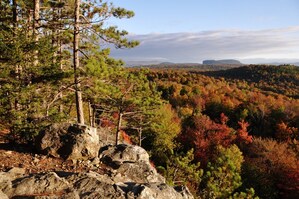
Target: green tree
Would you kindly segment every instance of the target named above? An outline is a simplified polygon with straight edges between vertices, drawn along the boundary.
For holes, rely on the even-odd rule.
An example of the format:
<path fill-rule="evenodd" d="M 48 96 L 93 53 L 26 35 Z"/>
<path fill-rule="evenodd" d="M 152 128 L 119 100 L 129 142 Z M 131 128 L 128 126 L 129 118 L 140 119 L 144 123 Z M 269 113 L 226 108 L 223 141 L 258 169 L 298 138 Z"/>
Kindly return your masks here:
<path fill-rule="evenodd" d="M 0 23 L 1 28 L 0 33 L 0 63 L 1 75 L 0 73 L 1 85 L 0 92 L 3 97 L 0 102 L 2 107 L 0 114 L 3 122 L 7 124 L 6 126 L 12 133 L 23 132 L 29 135 L 32 130 L 34 133 L 38 123 L 42 123 L 46 120 L 51 121 L 56 113 L 53 109 L 49 111 L 48 104 L 52 99 L 50 97 L 55 89 L 55 85 L 59 79 L 63 76 L 55 64 L 52 64 L 53 53 L 55 50 L 51 44 L 50 35 L 44 34 L 44 29 L 40 29 L 38 11 L 39 1 L 29 1 L 22 0 L 18 1 L 13 1 L 11 5 L 9 1 L 1 1 L 1 16 L 5 16 Z M 45 113 L 51 111 L 51 115 Z"/>
<path fill-rule="evenodd" d="M 175 146 L 174 139 L 179 133 L 181 131 L 180 120 L 177 116 L 175 112 L 171 107 L 171 106 L 166 104 L 159 109 L 156 114 L 156 120 L 153 121 L 151 125 L 151 131 L 154 133 L 155 139 L 153 142 L 153 149 L 158 155 L 158 153 L 162 153 L 173 150 Z"/>
<path fill-rule="evenodd" d="M 247 188 L 245 192 L 237 192 L 233 194 L 233 195 L 228 198 L 233 199 L 259 199 L 259 197 L 255 195 L 255 190 L 252 188 L 248 189 Z"/>
<path fill-rule="evenodd" d="M 218 153 L 215 162 L 208 163 L 207 170 L 204 175 L 203 183 L 205 184 L 205 188 L 201 191 L 201 195 L 205 198 L 228 198 L 236 189 L 242 185 L 241 177 L 240 172 L 241 174 L 241 166 L 244 160 L 242 154 L 242 153 L 236 145 L 232 145 L 231 147 L 227 148 L 220 146 L 218 148 Z"/>
<path fill-rule="evenodd" d="M 131 72 L 121 67 L 121 62 L 109 58 L 107 59 L 103 59 L 104 56 L 108 57 L 109 51 L 104 51 L 95 59 L 90 59 L 86 64 L 89 73 L 93 73 L 95 78 L 93 82 L 95 84 L 89 88 L 91 103 L 98 105 L 97 110 L 103 110 L 102 117 L 107 117 L 114 121 L 112 116 L 114 112 L 117 116 L 115 121 L 116 131 L 116 137 L 115 141 L 118 145 L 120 131 L 125 127 L 134 128 L 143 128 L 150 123 L 145 121 L 148 120 L 161 103 L 160 97 L 160 93 L 156 91 L 155 85 L 146 78 L 146 71 Z M 96 66 L 100 63 L 98 67 Z"/>
<path fill-rule="evenodd" d="M 116 7 L 111 3 L 109 4 L 100 0 L 88 1 L 81 2 L 80 0 L 75 0 L 74 30 L 73 51 L 74 60 L 73 58 L 74 76 L 75 87 L 76 103 L 76 108 L 78 123 L 84 123 L 83 106 L 83 102 L 81 90 L 81 85 L 79 81 L 79 75 L 77 71 L 79 68 L 79 51 L 84 55 L 88 57 L 89 52 L 90 54 L 90 49 L 94 49 L 98 48 L 98 42 L 104 41 L 105 42 L 114 44 L 118 48 L 131 48 L 139 44 L 135 41 L 128 41 L 125 37 L 129 32 L 117 30 L 117 27 L 111 26 L 107 28 L 104 27 L 104 21 L 105 21 L 112 16 L 116 18 L 130 18 L 134 16 L 134 13 L 123 8 Z M 82 43 L 80 47 L 79 35 L 82 35 Z M 121 121 L 122 113 L 119 116 L 119 121 Z M 82 20 L 80 22 L 80 16 L 82 16 Z"/>
<path fill-rule="evenodd" d="M 7 125 L 11 127 L 11 132 L 17 129 L 14 124 L 18 123 L 18 126 L 23 126 L 28 122 L 44 120 L 50 122 L 54 119 L 58 119 L 60 114 L 69 115 L 71 108 L 62 112 L 62 103 L 72 103 L 69 97 L 74 94 L 70 90 L 80 91 L 79 83 L 84 84 L 85 77 L 80 78 L 84 73 L 83 65 L 77 67 L 79 59 L 83 63 L 84 59 L 91 57 L 95 52 L 99 51 L 98 45 L 106 42 L 115 44 L 117 48 L 125 47 L 130 48 L 135 46 L 139 43 L 135 41 L 129 41 L 124 37 L 129 33 L 120 30 L 116 27 L 108 27 L 103 23 L 111 17 L 122 18 L 128 18 L 133 17 L 134 13 L 99 0 L 95 1 L 90 1 L 76 2 L 72 0 L 63 1 L 57 0 L 49 1 L 47 0 L 43 1 L 16 0 L 12 1 L 1 1 L 0 7 L 1 19 L 0 24 L 1 28 L 0 33 L 0 66 L 1 72 L 0 77 L 1 85 L 0 92 L 4 97 L 1 101 L 1 116 Z M 72 40 L 78 40 L 75 52 L 74 65 L 76 69 L 75 75 L 75 84 L 71 82 L 70 69 L 72 68 L 71 59 Z M 81 102 L 85 99 L 83 92 L 82 100 L 76 100 Z M 75 39 L 80 33 L 80 39 Z M 80 115 L 82 124 L 83 117 Z"/>
<path fill-rule="evenodd" d="M 173 153 L 167 162 L 166 168 L 165 168 L 161 166 L 157 167 L 158 171 L 159 171 L 164 174 L 168 183 L 172 185 L 185 185 L 192 186 L 193 190 L 197 190 L 199 185 L 201 181 L 201 178 L 203 174 L 203 170 L 201 169 L 200 168 L 200 163 L 194 163 L 194 158 L 193 149 L 192 149 L 185 154 L 175 154 Z"/>

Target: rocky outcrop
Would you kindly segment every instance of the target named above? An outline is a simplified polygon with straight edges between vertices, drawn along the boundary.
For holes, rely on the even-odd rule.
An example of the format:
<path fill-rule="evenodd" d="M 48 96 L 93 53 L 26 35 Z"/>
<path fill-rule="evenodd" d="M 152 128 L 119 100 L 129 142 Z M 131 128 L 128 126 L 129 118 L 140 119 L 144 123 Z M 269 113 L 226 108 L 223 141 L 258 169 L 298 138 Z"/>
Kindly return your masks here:
<path fill-rule="evenodd" d="M 0 172 L 0 198 L 15 198 L 72 199 L 102 199 L 163 199 L 167 198 L 176 199 L 192 199 L 193 197 L 186 187 L 172 187 L 166 184 L 164 179 L 149 162 L 149 154 L 142 148 L 137 146 L 122 144 L 114 146 L 108 145 L 100 148 L 99 141 L 97 134 L 93 129 L 85 126 L 71 125 L 64 124 L 50 127 L 43 132 L 39 140 L 38 146 L 40 150 L 46 154 L 72 160 L 78 160 L 76 164 L 89 164 L 88 168 L 103 166 L 103 170 L 99 173 L 92 171 L 77 173 L 60 171 L 30 174 L 26 174 L 24 169 L 20 168 L 13 168 L 6 172 Z"/>
<path fill-rule="evenodd" d="M 187 189 L 178 191 L 177 191 L 172 187 L 164 183 L 159 182 L 153 183 L 117 182 L 112 181 L 108 175 L 104 175 L 93 172 L 83 173 L 80 174 L 76 173 L 63 173 L 47 172 L 49 173 L 44 173 L 29 175 L 25 175 L 20 178 L 11 178 L 10 180 L 12 186 L 4 188 L 0 193 L 1 198 L 36 198 L 51 199 L 55 198 L 70 199 L 87 199 L 91 198 L 96 199 L 162 199 L 168 198 L 175 199 L 192 199 L 193 197 Z"/>
<path fill-rule="evenodd" d="M 48 127 L 43 131 L 39 135 L 36 140 L 36 144 L 37 148 L 41 153 L 49 155 L 56 157 L 60 157 L 65 159 L 78 160 L 84 160 L 97 158 L 100 147 L 99 143 L 100 141 L 99 136 L 95 128 L 89 127 L 89 126 L 73 124 L 73 125 L 65 123 L 66 124 L 54 124 Z"/>

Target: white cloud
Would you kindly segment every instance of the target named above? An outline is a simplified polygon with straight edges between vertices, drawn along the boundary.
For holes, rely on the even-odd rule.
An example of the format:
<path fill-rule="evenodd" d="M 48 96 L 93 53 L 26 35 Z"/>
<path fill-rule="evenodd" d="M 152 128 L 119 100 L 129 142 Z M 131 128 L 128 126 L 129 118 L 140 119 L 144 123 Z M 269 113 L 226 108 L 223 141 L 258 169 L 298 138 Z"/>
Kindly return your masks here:
<path fill-rule="evenodd" d="M 233 29 L 225 30 L 205 31 L 194 33 L 182 33 L 160 34 L 156 33 L 144 35 L 132 35 L 128 38 L 138 40 L 141 42 L 139 46 L 133 49 L 117 49 L 112 49 L 111 54 L 113 57 L 120 58 L 126 61 L 133 60 L 159 60 L 177 62 L 200 62 L 205 59 L 225 59 L 232 58 L 237 59 L 270 58 L 286 58 L 290 59 L 294 58 L 298 58 L 299 52 L 299 26 L 294 26 L 285 28 L 249 31 Z"/>

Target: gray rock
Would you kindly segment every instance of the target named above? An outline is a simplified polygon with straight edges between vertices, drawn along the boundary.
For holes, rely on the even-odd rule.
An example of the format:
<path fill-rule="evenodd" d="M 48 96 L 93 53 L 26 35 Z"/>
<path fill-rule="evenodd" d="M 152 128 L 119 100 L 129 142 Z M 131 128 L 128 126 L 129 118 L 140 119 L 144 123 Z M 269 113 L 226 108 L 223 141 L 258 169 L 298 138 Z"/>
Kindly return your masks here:
<path fill-rule="evenodd" d="M 3 199 L 9 199 L 7 195 L 2 192 L 0 188 L 0 198 Z"/>
<path fill-rule="evenodd" d="M 86 173 L 72 173 L 68 175 L 64 176 L 59 174 L 60 176 L 65 178 L 70 184 L 75 184 L 83 179 L 97 179 L 99 181 L 105 182 L 112 185 L 115 183 L 111 178 L 111 177 L 106 174 L 103 175 L 92 171 L 90 171 Z"/>
<path fill-rule="evenodd" d="M 107 165 L 113 168 L 115 175 L 112 177 L 115 182 L 126 182 L 145 183 L 149 183 L 156 182 L 165 183 L 165 178 L 158 174 L 155 168 L 152 167 L 149 161 L 149 156 L 147 152 L 142 148 L 138 146 L 123 144 L 115 146 L 109 146 L 103 149 L 99 156 L 101 156 L 100 160 Z"/>
<path fill-rule="evenodd" d="M 68 141 L 67 137 L 68 131 L 69 126 L 70 128 L 70 124 L 65 123 L 63 124 L 53 124 L 49 126 L 44 130 L 40 132 L 36 139 L 36 146 L 38 150 L 42 153 L 56 157 L 60 157 L 61 155 L 59 151 L 62 147 L 63 147 L 64 143 Z M 65 140 L 63 139 L 66 138 Z"/>
<path fill-rule="evenodd" d="M 155 182 L 165 183 L 165 178 L 161 176 L 161 175 L 157 173 L 156 169 L 153 168 L 148 161 L 140 161 L 136 163 L 124 163 L 117 169 L 116 170 L 116 176 L 112 179 L 116 182 L 127 182 L 146 183 L 157 183 Z"/>
<path fill-rule="evenodd" d="M 3 193 L 1 198 L 16 197 L 20 198 L 20 197 L 24 198 L 28 197 L 36 199 L 80 199 L 78 198 L 87 199 L 101 198 L 106 199 L 163 199 L 167 198 L 180 199 L 193 199 L 193 197 L 188 190 L 184 191 L 180 187 L 180 191 L 176 191 L 173 187 L 160 182 L 154 183 L 139 183 L 124 181 L 115 183 L 108 174 L 99 174 L 94 172 L 82 173 L 72 173 L 60 172 L 57 174 L 53 172 L 34 174 L 18 178 L 13 180 L 10 189 L 4 189 Z"/>
<path fill-rule="evenodd" d="M 192 199 L 194 198 L 189 189 L 188 188 L 188 187 L 181 185 L 177 186 L 176 186 L 173 188 L 177 191 L 176 192 L 180 193 L 181 196 L 182 194 L 183 199 Z"/>
<path fill-rule="evenodd" d="M 8 190 L 8 189 L 4 190 L 4 193 L 8 195 L 10 197 L 19 196 L 17 197 L 26 196 L 34 196 L 41 197 L 46 196 L 52 198 L 62 198 L 62 196 L 68 198 L 79 198 L 77 193 L 73 190 L 71 185 L 64 179 L 59 177 L 56 173 L 52 172 L 47 172 L 49 173 L 41 174 L 36 174 L 28 176 L 12 181 L 12 188 Z"/>
<path fill-rule="evenodd" d="M 25 169 L 21 168 L 15 168 L 15 167 L 6 172 L 0 172 L 0 190 L 4 191 L 2 192 L 7 192 L 11 189 L 13 185 L 12 186 L 12 181 L 17 180 L 15 179 L 20 178 L 24 176 L 25 174 Z"/>
<path fill-rule="evenodd" d="M 98 152 L 100 148 L 99 141 L 99 136 L 95 128 L 89 127 L 84 125 L 68 124 L 53 124 L 40 133 L 36 140 L 36 145 L 38 150 L 42 153 L 56 157 L 61 157 L 65 159 L 75 160 L 84 160 L 93 159 L 98 156 Z"/>
<path fill-rule="evenodd" d="M 102 161 L 105 165 L 105 174 L 101 174 L 93 172 L 81 173 L 54 172 L 26 175 L 24 169 L 13 168 L 8 172 L 4 172 L 0 173 L 0 189 L 7 197 L 28 197 L 38 199 L 82 198 L 87 199 L 101 198 L 106 199 L 163 199 L 167 198 L 180 199 L 194 199 L 186 187 L 178 187 L 174 188 L 165 184 L 165 178 L 158 174 L 155 168 L 150 165 L 148 153 L 142 148 L 137 146 L 122 144 L 115 146 L 110 145 L 100 148 L 99 137 L 95 129 L 85 126 L 65 124 L 58 125 L 54 124 L 41 133 L 37 141 L 37 145 L 40 151 L 53 156 L 72 160 L 87 167 L 92 167 L 92 165 L 99 165 Z"/>
<path fill-rule="evenodd" d="M 141 161 L 149 161 L 149 156 L 147 152 L 142 148 L 138 146 L 123 144 L 119 144 L 121 145 L 112 146 L 112 145 L 102 148 L 102 151 L 100 155 L 100 160 L 106 164 L 112 167 L 119 167 L 121 164 L 126 163 L 135 163 Z"/>
<path fill-rule="evenodd" d="M 118 184 L 119 187 L 126 192 L 126 194 L 127 198 L 146 199 L 164 199 L 168 198 L 175 199 L 193 199 L 193 197 L 191 194 L 187 196 L 175 191 L 172 187 L 164 183 L 153 183 L 139 184 L 129 183 L 126 183 L 122 184 Z"/>
<path fill-rule="evenodd" d="M 73 184 L 74 189 L 78 192 L 80 198 L 85 199 L 101 198 L 114 199 L 125 199 L 125 195 L 123 191 L 116 186 L 114 186 L 114 182 L 106 175 L 102 175 L 92 172 L 88 173 L 82 174 L 76 174 L 72 175 L 67 178 L 67 181 Z"/>

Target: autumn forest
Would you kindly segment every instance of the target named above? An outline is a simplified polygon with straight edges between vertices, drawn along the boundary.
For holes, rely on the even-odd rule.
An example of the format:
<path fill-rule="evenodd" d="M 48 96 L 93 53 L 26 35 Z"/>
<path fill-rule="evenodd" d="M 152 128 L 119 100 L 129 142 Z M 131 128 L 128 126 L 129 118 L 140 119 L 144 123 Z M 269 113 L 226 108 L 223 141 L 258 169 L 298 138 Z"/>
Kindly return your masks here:
<path fill-rule="evenodd" d="M 124 62 L 109 56 L 110 48 L 134 48 L 139 42 L 126 39 L 129 33 L 114 26 L 108 26 L 105 22 L 111 18 L 131 18 L 135 13 L 103 1 L 51 0 L 3 0 L 0 5 L 0 132 L 6 135 L 5 140 L 13 145 L 32 145 L 36 137 L 44 128 L 54 123 L 76 123 L 95 127 L 112 136 L 114 144 L 125 143 L 142 146 L 149 154 L 153 165 L 170 185 L 186 185 L 196 198 L 247 198 L 284 199 L 299 198 L 299 67 L 290 65 L 245 65 L 217 71 L 213 65 L 206 66 L 206 70 L 180 67 L 172 68 L 126 67 Z"/>

